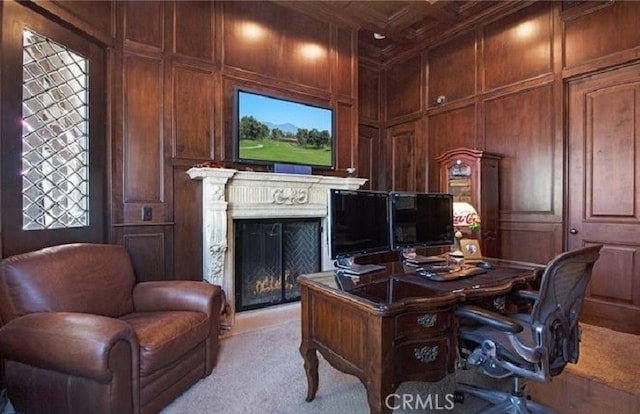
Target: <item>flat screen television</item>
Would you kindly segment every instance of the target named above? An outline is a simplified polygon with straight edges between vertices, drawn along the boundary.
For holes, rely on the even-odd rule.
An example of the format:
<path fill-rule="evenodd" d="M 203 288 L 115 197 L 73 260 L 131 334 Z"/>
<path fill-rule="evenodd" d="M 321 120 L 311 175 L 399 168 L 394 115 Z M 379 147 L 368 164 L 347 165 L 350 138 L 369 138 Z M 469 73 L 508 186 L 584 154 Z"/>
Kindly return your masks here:
<path fill-rule="evenodd" d="M 328 206 L 329 236 L 329 247 L 331 259 L 336 260 L 335 265 L 339 268 L 351 273 L 357 274 L 366 273 L 384 268 L 383 266 L 371 265 L 356 265 L 353 260 L 357 256 L 390 250 L 389 217 L 389 211 L 388 192 L 361 190 L 330 189 Z"/>
<path fill-rule="evenodd" d="M 334 114 L 331 108 L 240 89 L 236 89 L 234 127 L 235 161 L 262 164 L 299 164 L 318 168 L 333 169 L 335 155 L 334 134 Z"/>
<path fill-rule="evenodd" d="M 446 246 L 453 244 L 455 239 L 455 230 L 453 224 L 453 195 L 443 193 L 413 193 L 393 192 L 389 194 L 390 212 L 391 248 L 395 250 Z"/>

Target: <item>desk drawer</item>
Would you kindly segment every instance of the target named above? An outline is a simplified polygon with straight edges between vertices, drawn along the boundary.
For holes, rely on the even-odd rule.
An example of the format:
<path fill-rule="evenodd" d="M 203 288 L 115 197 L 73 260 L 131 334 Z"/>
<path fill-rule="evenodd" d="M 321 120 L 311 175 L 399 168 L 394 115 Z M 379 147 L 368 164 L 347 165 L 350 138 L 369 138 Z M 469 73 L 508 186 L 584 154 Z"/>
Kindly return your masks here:
<path fill-rule="evenodd" d="M 395 356 L 396 374 L 399 382 L 411 380 L 418 381 L 436 381 L 443 378 L 447 375 L 451 351 L 451 344 L 448 336 L 442 336 L 437 338 L 429 339 L 403 341 L 395 344 Z"/>
<path fill-rule="evenodd" d="M 408 312 L 398 316 L 396 320 L 396 338 L 405 337 L 413 338 L 428 334 L 433 334 L 441 331 L 448 330 L 451 326 L 451 313 L 449 309 L 445 311 L 434 311 L 412 312 Z"/>

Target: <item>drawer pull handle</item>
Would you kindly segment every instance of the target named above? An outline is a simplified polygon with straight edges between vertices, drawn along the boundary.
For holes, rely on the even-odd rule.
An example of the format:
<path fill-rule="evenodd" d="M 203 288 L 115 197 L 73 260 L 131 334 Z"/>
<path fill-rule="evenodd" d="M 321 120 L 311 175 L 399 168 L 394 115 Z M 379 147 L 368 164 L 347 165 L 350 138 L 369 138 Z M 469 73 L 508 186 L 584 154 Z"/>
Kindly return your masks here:
<path fill-rule="evenodd" d="M 438 346 L 431 347 L 429 346 L 425 346 L 421 348 L 414 348 L 414 353 L 415 359 L 423 363 L 428 363 L 432 362 L 437 358 L 438 354 Z"/>
<path fill-rule="evenodd" d="M 438 315 L 436 314 L 426 314 L 417 318 L 417 321 L 419 325 L 426 328 L 433 327 L 435 324 L 437 320 Z"/>

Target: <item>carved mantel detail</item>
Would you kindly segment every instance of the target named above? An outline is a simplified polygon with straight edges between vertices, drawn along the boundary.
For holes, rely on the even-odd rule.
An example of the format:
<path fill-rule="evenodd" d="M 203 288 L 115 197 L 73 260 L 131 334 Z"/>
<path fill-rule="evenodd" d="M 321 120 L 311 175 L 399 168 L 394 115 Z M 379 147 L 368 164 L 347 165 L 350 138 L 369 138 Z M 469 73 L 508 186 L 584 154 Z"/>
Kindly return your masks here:
<path fill-rule="evenodd" d="M 359 189 L 367 180 L 361 178 L 255 172 L 221 168 L 206 168 L 194 167 L 187 171 L 191 179 L 202 180 L 203 248 L 203 279 L 211 283 L 222 286 L 227 298 L 228 320 L 224 322 L 232 325 L 235 313 L 234 244 L 234 236 L 233 221 L 237 219 L 293 218 L 321 218 L 323 233 L 327 228 L 327 205 L 329 188 L 348 189 Z M 326 234 L 322 234 L 322 270 L 331 268 Z"/>
<path fill-rule="evenodd" d="M 273 202 L 276 204 L 306 204 L 308 201 L 308 197 L 309 195 L 307 189 L 283 188 L 273 190 Z"/>

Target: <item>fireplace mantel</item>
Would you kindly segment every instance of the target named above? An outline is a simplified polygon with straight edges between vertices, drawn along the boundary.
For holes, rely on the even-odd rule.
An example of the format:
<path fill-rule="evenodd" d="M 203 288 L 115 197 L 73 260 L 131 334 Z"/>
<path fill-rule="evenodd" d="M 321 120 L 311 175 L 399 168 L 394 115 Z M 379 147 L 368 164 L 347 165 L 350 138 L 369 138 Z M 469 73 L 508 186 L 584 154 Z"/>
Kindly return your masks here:
<path fill-rule="evenodd" d="M 362 178 L 254 172 L 222 168 L 193 168 L 187 171 L 191 179 L 202 180 L 203 258 L 203 279 L 211 283 L 222 286 L 227 296 L 229 315 L 228 323 L 232 325 L 235 313 L 234 258 L 234 247 L 233 220 L 240 219 L 290 218 L 320 218 L 322 225 L 322 271 L 332 268 L 329 253 L 327 229 L 328 195 L 330 188 L 358 190 L 367 180 Z"/>

